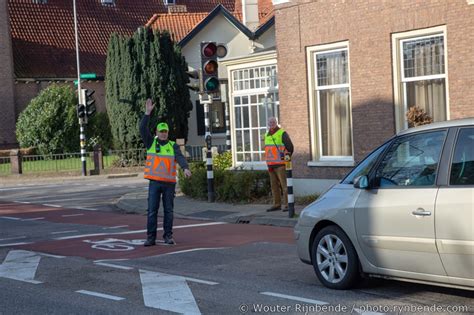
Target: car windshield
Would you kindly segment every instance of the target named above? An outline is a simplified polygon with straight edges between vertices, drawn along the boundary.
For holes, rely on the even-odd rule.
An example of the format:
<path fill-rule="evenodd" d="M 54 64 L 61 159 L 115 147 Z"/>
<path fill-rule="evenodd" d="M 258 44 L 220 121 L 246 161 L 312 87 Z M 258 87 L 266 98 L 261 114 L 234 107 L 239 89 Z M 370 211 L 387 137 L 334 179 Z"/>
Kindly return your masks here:
<path fill-rule="evenodd" d="M 368 174 L 374 165 L 380 155 L 385 149 L 389 145 L 389 141 L 381 146 L 371 153 L 363 160 L 344 178 L 341 183 L 344 184 L 354 184 L 355 178 Z"/>

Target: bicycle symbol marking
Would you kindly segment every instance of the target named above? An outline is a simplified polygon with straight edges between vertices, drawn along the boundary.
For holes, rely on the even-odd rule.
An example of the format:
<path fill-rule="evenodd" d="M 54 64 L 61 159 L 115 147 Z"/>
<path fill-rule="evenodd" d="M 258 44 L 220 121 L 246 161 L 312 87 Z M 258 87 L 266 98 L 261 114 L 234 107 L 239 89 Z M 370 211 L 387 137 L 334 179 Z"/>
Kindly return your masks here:
<path fill-rule="evenodd" d="M 107 239 L 95 241 L 89 240 L 84 240 L 83 242 L 92 244 L 91 248 L 108 251 L 127 251 L 134 250 L 136 246 L 140 246 L 144 244 L 144 240 L 127 240 L 111 238 L 107 238 Z"/>

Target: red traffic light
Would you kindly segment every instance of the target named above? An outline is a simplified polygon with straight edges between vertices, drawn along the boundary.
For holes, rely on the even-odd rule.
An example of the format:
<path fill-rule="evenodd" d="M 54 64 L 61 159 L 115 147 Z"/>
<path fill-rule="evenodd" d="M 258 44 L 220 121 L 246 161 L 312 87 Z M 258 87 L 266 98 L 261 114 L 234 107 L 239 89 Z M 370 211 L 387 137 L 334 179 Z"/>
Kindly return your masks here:
<path fill-rule="evenodd" d="M 216 54 L 217 50 L 217 47 L 215 43 L 214 42 L 210 42 L 203 45 L 202 50 L 202 55 L 208 58 L 212 57 Z"/>

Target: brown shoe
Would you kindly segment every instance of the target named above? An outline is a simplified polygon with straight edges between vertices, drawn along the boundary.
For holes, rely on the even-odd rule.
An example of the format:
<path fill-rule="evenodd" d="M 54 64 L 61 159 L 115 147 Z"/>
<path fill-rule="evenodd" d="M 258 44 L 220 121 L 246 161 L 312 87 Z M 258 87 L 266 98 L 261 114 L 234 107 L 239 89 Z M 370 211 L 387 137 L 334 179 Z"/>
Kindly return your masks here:
<path fill-rule="evenodd" d="M 281 209 L 281 207 L 279 206 L 273 206 L 269 208 L 266 210 L 268 212 L 277 211 Z"/>

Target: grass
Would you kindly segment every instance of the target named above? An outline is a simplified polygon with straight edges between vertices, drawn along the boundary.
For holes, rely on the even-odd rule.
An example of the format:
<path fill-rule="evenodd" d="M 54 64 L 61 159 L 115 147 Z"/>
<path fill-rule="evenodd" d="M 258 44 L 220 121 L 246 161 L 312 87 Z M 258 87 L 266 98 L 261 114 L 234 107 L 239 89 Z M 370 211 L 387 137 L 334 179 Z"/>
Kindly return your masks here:
<path fill-rule="evenodd" d="M 312 195 L 308 195 L 295 197 L 295 204 L 300 205 L 308 205 L 314 201 L 319 198 L 320 194 L 310 194 Z"/>

